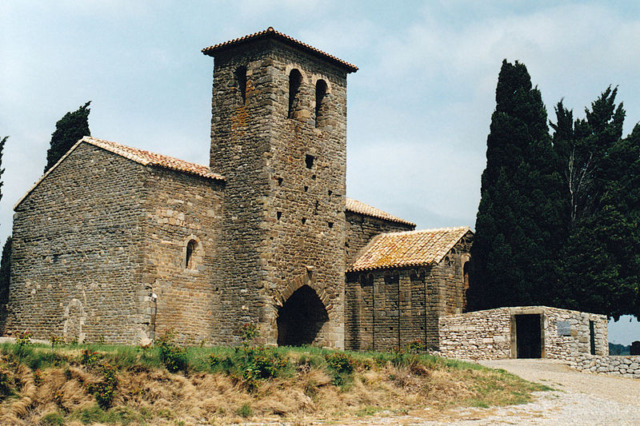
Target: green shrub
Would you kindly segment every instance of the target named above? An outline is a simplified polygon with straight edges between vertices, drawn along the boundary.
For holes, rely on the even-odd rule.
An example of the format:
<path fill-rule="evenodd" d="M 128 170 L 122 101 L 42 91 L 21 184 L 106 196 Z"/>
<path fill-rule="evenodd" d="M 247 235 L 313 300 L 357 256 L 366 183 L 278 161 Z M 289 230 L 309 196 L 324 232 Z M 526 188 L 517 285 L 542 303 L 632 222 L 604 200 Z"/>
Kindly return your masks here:
<path fill-rule="evenodd" d="M 426 343 L 419 339 L 418 339 L 411 341 L 407 346 L 407 352 L 414 354 L 424 353 L 428 352 Z"/>
<path fill-rule="evenodd" d="M 112 405 L 118 384 L 117 372 L 116 368 L 108 364 L 104 364 L 102 367 L 103 379 L 101 382 L 89 385 L 89 392 L 93 394 L 99 406 L 104 409 L 108 409 Z"/>
<path fill-rule="evenodd" d="M 237 414 L 241 416 L 242 417 L 247 418 L 253 415 L 252 410 L 249 404 L 245 403 L 237 410 Z"/>
<path fill-rule="evenodd" d="M 83 349 L 81 353 L 80 362 L 83 365 L 91 367 L 97 364 L 99 360 L 99 354 L 96 352 L 89 349 Z"/>
<path fill-rule="evenodd" d="M 65 423 L 64 417 L 59 413 L 55 412 L 46 415 L 41 419 L 40 423 L 47 426 L 64 425 Z"/>
<path fill-rule="evenodd" d="M 188 366 L 188 358 L 186 349 L 174 343 L 174 334 L 171 330 L 158 338 L 155 343 L 160 349 L 160 359 L 167 369 L 169 371 L 173 373 L 180 371 L 186 371 Z"/>
<path fill-rule="evenodd" d="M 353 372 L 355 365 L 355 361 L 351 356 L 346 353 L 342 352 L 334 352 L 329 354 L 325 355 L 325 358 L 329 367 L 337 373 L 340 374 L 350 374 Z"/>

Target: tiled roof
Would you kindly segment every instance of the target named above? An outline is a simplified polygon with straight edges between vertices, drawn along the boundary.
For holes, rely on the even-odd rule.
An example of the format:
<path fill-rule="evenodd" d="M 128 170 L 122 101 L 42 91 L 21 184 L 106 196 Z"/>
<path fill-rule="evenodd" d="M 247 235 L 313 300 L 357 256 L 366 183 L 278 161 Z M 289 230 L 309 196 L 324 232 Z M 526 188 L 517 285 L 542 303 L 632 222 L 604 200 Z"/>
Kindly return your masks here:
<path fill-rule="evenodd" d="M 415 223 L 396 217 L 384 211 L 371 206 L 354 199 L 346 198 L 346 210 L 349 211 L 385 220 L 409 225 L 415 227 Z"/>
<path fill-rule="evenodd" d="M 211 56 L 215 56 L 214 53 L 225 49 L 234 46 L 255 40 L 270 38 L 270 37 L 287 43 L 300 48 L 315 55 L 327 59 L 336 64 L 346 68 L 348 72 L 355 72 L 359 69 L 354 65 L 344 61 L 336 57 L 295 39 L 287 35 L 277 31 L 272 27 L 270 27 L 263 31 L 248 35 L 202 49 L 202 52 L 206 55 Z"/>
<path fill-rule="evenodd" d="M 98 147 L 136 162 L 143 165 L 155 166 L 178 171 L 203 177 L 216 180 L 224 180 L 224 177 L 210 171 L 209 167 L 202 165 L 181 160 L 176 158 L 147 151 L 122 145 L 115 142 L 107 141 L 86 136 L 77 143 L 84 142 Z"/>
<path fill-rule="evenodd" d="M 143 165 L 155 166 L 198 176 L 214 180 L 218 180 L 225 181 L 224 177 L 210 171 L 209 167 L 177 159 L 173 157 L 163 155 L 122 145 L 115 142 L 108 141 L 85 136 L 80 140 L 47 171 L 26 193 L 14 206 L 14 211 L 37 186 L 63 161 L 82 143 L 86 143 L 100 148 Z"/>
<path fill-rule="evenodd" d="M 348 270 L 350 272 L 388 268 L 423 266 L 439 263 L 444 257 L 466 233 L 471 232 L 469 227 L 448 228 L 380 234 L 371 240 Z"/>

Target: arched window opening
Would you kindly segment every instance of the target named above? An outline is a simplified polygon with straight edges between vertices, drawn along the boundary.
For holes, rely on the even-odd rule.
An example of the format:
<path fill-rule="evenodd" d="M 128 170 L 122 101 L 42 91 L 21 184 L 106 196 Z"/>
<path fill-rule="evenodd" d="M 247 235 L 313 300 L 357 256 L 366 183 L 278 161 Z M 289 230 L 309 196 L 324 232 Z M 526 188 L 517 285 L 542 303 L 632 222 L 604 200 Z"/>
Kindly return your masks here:
<path fill-rule="evenodd" d="M 236 82 L 239 93 L 243 104 L 247 103 L 246 102 L 246 97 L 247 75 L 247 69 L 245 66 L 241 66 L 236 69 L 235 74 Z"/>
<path fill-rule="evenodd" d="M 194 256 L 197 246 L 197 242 L 194 240 L 190 240 L 187 244 L 186 250 L 185 267 L 188 269 L 193 269 L 194 267 Z"/>
<path fill-rule="evenodd" d="M 315 127 L 320 127 L 320 124 L 325 113 L 326 105 L 325 98 L 327 94 L 327 83 L 323 80 L 318 80 L 316 84 L 316 93 L 315 116 Z"/>
<path fill-rule="evenodd" d="M 278 311 L 277 325 L 278 331 L 278 335 L 277 342 L 279 346 L 294 346 L 309 345 L 315 342 L 322 327 L 329 319 L 326 309 L 316 292 L 310 287 L 305 285 L 293 293 L 290 297 Z"/>
<path fill-rule="evenodd" d="M 297 69 L 293 69 L 290 73 L 289 78 L 289 99 L 288 114 L 288 118 L 294 118 L 295 113 L 299 107 L 300 101 L 300 88 L 302 80 L 302 75 Z"/>

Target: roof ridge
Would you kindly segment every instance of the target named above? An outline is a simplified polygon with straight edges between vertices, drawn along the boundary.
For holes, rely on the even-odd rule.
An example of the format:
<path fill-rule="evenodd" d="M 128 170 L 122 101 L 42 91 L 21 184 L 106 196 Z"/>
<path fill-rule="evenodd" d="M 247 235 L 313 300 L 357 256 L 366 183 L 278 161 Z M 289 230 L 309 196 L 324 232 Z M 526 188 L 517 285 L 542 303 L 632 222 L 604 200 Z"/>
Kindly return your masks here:
<path fill-rule="evenodd" d="M 385 220 L 409 225 L 414 227 L 417 225 L 414 223 L 409 221 L 393 215 L 385 211 L 353 198 L 346 197 L 346 204 L 345 209 L 354 213 L 360 214 Z M 369 209 L 375 210 L 370 212 Z"/>
<path fill-rule="evenodd" d="M 209 167 L 198 163 L 191 162 L 167 155 L 137 148 L 125 145 L 115 142 L 89 136 L 85 136 L 79 142 L 85 142 L 141 164 L 155 166 L 217 180 L 225 180 L 222 175 L 212 172 Z M 190 170 L 189 166 L 194 168 Z"/>
<path fill-rule="evenodd" d="M 436 232 L 466 230 L 471 230 L 470 226 L 461 226 L 457 227 L 446 227 L 436 228 L 424 229 L 405 231 L 398 231 L 386 232 L 378 235 L 396 234 L 400 234 L 423 233 L 432 233 Z"/>
<path fill-rule="evenodd" d="M 202 49 L 202 53 L 209 56 L 213 56 L 212 53 L 218 50 L 230 47 L 256 39 L 268 37 L 276 37 L 291 43 L 308 51 L 314 54 L 326 57 L 328 59 L 348 69 L 348 72 L 356 72 L 358 67 L 348 62 L 342 60 L 330 54 L 298 40 L 281 32 L 277 31 L 271 26 L 265 30 L 232 39 L 228 41 L 216 44 Z"/>

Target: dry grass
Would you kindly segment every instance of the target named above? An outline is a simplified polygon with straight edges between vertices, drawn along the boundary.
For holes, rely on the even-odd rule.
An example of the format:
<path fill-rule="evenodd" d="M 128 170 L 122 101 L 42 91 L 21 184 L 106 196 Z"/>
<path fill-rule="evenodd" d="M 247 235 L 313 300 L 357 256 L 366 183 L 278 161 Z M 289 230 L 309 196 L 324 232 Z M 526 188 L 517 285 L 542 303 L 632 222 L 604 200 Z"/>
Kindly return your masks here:
<path fill-rule="evenodd" d="M 81 365 L 80 350 L 56 349 L 68 362 L 63 365 L 45 365 L 39 370 L 33 370 L 6 351 L 0 360 L 11 371 L 14 393 L 0 402 L 0 424 L 77 424 L 98 423 L 137 424 L 228 424 L 245 421 L 259 422 L 274 421 L 306 422 L 319 419 L 343 421 L 383 413 L 391 415 L 428 410 L 432 413 L 460 406 L 490 406 L 528 402 L 531 398 L 531 392 L 540 388 L 502 371 L 492 370 L 475 365 L 449 361 L 433 357 L 384 354 L 347 354 L 354 364 L 353 373 L 339 374 L 328 366 L 324 356 L 330 351 L 296 349 L 287 353 L 285 349 L 277 349 L 289 359 L 287 368 L 275 377 L 259 380 L 257 386 L 249 388 L 240 376 L 205 366 L 202 360 L 215 349 L 203 348 L 191 354 L 189 371 L 172 374 L 162 367 L 133 356 L 127 365 L 118 366 L 118 383 L 110 409 L 101 409 L 90 391 L 91 385 L 103 380 L 99 365 Z M 119 362 L 105 351 L 100 362 L 115 364 Z M 228 349 L 220 349 L 225 353 L 233 353 Z M 39 348 L 44 352 L 51 349 Z"/>

